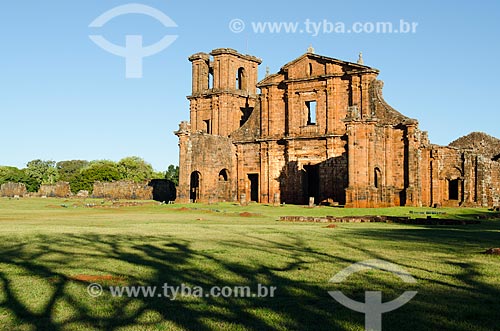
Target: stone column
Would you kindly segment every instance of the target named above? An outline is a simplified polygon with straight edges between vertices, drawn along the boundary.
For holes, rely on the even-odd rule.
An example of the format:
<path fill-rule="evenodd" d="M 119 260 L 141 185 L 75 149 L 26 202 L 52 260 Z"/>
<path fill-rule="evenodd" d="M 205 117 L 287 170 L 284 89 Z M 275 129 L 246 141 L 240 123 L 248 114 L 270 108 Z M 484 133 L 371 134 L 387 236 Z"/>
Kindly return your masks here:
<path fill-rule="evenodd" d="M 176 202 L 181 203 L 188 203 L 190 196 L 190 186 L 191 164 L 192 160 L 191 156 L 190 125 L 188 122 L 184 121 L 179 124 L 179 130 L 173 133 L 178 136 L 179 140 L 179 162 L 180 160 L 179 169 L 179 184 L 177 190 L 177 195 Z"/>

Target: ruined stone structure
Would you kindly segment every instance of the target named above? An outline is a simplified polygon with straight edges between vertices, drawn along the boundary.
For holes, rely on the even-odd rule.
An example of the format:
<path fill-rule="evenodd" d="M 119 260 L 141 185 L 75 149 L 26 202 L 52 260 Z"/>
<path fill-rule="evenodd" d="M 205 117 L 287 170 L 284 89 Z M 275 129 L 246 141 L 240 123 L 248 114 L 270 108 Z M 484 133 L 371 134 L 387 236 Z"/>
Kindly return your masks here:
<path fill-rule="evenodd" d="M 0 197 L 16 197 L 14 196 L 22 197 L 27 195 L 27 189 L 25 184 L 21 183 L 17 183 L 7 182 L 9 183 L 5 183 L 0 186 Z"/>
<path fill-rule="evenodd" d="M 152 187 L 148 186 L 147 182 L 140 183 L 136 183 L 132 181 L 127 181 L 123 181 L 107 182 L 95 182 L 93 185 L 93 192 L 92 196 L 96 198 L 124 199 L 135 199 L 148 200 L 152 199 Z"/>
<path fill-rule="evenodd" d="M 63 198 L 69 197 L 72 195 L 70 187 L 70 184 L 67 182 L 58 182 L 52 185 L 41 185 L 38 191 L 38 196 L 54 197 Z"/>
<path fill-rule="evenodd" d="M 277 74 L 268 75 L 258 83 L 258 66 L 262 61 L 254 56 L 241 54 L 231 49 L 215 49 L 210 54 L 198 53 L 188 58 L 192 63 L 192 93 L 188 98 L 190 102 L 190 122 L 182 122 L 175 134 L 179 137 L 180 157 L 180 174 L 177 198 L 178 202 L 253 201 L 264 203 L 284 203 L 307 204 L 312 196 L 316 202 L 334 202 L 349 207 L 416 206 L 449 205 L 484 206 L 498 204 L 500 195 L 500 140 L 477 132 L 458 140 L 448 146 L 438 146 L 430 143 L 425 132 L 419 130 L 417 120 L 406 117 L 387 104 L 382 97 L 382 82 L 377 80 L 378 70 L 360 63 L 353 63 L 318 55 L 310 48 L 307 53 L 284 65 Z"/>
<path fill-rule="evenodd" d="M 164 202 L 175 201 L 176 195 L 175 184 L 169 180 L 163 179 L 154 179 L 138 183 L 131 181 L 98 182 L 95 182 L 93 186 L 93 192 L 92 196 L 96 198 L 123 199 L 154 200 Z"/>

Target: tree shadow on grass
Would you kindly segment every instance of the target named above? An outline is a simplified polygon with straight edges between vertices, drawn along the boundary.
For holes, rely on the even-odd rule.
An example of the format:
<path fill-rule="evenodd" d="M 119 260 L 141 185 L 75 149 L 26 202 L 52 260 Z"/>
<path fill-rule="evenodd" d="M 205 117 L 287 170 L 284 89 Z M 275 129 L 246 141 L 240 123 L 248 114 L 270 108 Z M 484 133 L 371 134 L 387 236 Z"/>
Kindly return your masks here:
<path fill-rule="evenodd" d="M 356 237 L 361 240 L 377 240 L 402 247 L 417 247 L 418 251 L 409 253 L 418 258 L 419 252 L 427 258 L 435 253 L 435 258 L 427 263 L 412 263 L 411 259 L 397 260 L 386 254 L 381 253 L 372 247 L 369 249 L 347 242 L 342 243 L 374 257 L 398 264 L 407 270 L 411 270 L 419 283 L 418 295 L 406 306 L 384 317 L 385 325 L 391 326 L 393 322 L 406 319 L 408 324 L 405 329 L 418 330 L 451 330 L 458 331 L 481 330 L 500 330 L 497 313 L 500 309 L 500 279 L 494 275 L 500 273 L 500 257 L 481 254 L 488 248 L 500 246 L 500 221 L 483 221 L 480 225 L 456 226 L 399 226 L 388 228 L 364 228 L 356 230 Z M 433 270 L 436 265 L 441 266 Z M 490 281 L 484 281 L 488 277 Z"/>
<path fill-rule="evenodd" d="M 313 250 L 301 236 L 287 235 L 286 243 L 254 237 L 255 247 L 233 240 L 222 240 L 216 243 L 224 248 L 224 254 L 194 248 L 194 242 L 170 237 L 131 235 L 90 235 L 36 236 L 27 243 L 0 243 L 0 309 L 10 318 L 2 317 L 3 330 L 29 329 L 34 330 L 163 330 L 176 329 L 199 330 L 363 330 L 364 315 L 353 312 L 335 302 L 327 293 L 328 285 L 302 278 L 295 272 L 308 263 L 331 263 L 334 272 L 356 261 L 328 252 Z M 500 295 L 499 286 L 482 282 L 478 265 L 471 263 L 449 262 L 462 271 L 454 277 L 465 285 L 458 288 L 438 283 L 420 289 L 417 297 L 401 309 L 384 316 L 384 330 L 488 330 L 495 330 L 494 316 L 499 307 L 496 300 Z M 275 297 L 179 297 L 175 300 L 155 295 L 151 297 L 112 297 L 109 287 L 117 285 L 150 285 L 160 287 L 165 283 L 174 286 L 200 286 L 206 291 L 214 286 L 222 287 L 249 286 L 254 294 L 259 284 L 277 287 Z M 497 240 L 496 227 L 483 226 L 477 233 L 470 227 L 468 231 L 451 228 L 405 228 L 387 231 L 360 229 L 358 235 L 362 238 L 424 242 L 438 239 L 444 248 L 453 244 L 455 240 L 476 240 L 480 230 L 493 230 L 479 241 L 490 244 Z M 273 255 L 273 261 L 267 263 L 227 258 L 239 254 L 242 249 Z M 87 293 L 87 287 L 94 282 L 103 285 L 104 295 L 94 298 Z M 44 291 L 23 286 L 31 279 L 41 282 L 49 289 Z M 351 244 L 353 248 L 361 251 L 371 258 L 384 258 L 374 253 Z M 82 274 L 93 276 L 111 275 L 115 278 L 89 279 L 74 276 Z M 466 306 L 484 301 L 490 304 L 486 307 L 472 310 Z M 398 284 L 388 282 L 385 286 L 393 293 L 400 294 Z M 466 322 L 478 320 L 467 311 L 478 314 L 482 320 L 471 326 Z"/>
<path fill-rule="evenodd" d="M 234 329 L 263 330 L 310 330 L 333 329 L 342 319 L 347 326 L 350 312 L 335 317 L 331 306 L 332 300 L 321 285 L 294 280 L 278 275 L 276 271 L 261 265 L 250 266 L 244 262 L 229 262 L 221 256 L 191 249 L 191 242 L 168 238 L 137 236 L 69 235 L 64 237 L 39 236 L 26 243 L 11 245 L 0 245 L 0 287 L 3 294 L 0 306 L 9 316 L 9 323 L 4 325 L 10 330 L 26 328 L 37 330 L 117 330 L 126 327 L 130 330 L 177 329 L 195 330 Z M 201 298 L 179 297 L 175 300 L 163 297 L 113 297 L 107 287 L 117 285 L 150 285 L 160 287 L 165 283 L 175 286 L 199 286 L 207 291 L 213 286 L 224 287 L 249 286 L 255 295 L 259 284 L 277 287 L 275 297 L 253 297 L 247 298 L 210 296 Z M 41 299 L 36 289 L 19 288 L 23 278 L 43 279 L 50 288 Z M 102 296 L 94 298 L 87 294 L 87 286 L 94 282 L 99 283 L 105 288 Z M 117 277 L 104 280 L 82 280 L 82 273 L 92 276 L 112 275 Z M 301 253 L 283 270 L 293 269 L 301 263 Z M 61 306 L 69 314 L 62 318 Z M 359 317 L 352 325 L 360 323 Z M 231 243 L 227 247 L 231 254 Z"/>

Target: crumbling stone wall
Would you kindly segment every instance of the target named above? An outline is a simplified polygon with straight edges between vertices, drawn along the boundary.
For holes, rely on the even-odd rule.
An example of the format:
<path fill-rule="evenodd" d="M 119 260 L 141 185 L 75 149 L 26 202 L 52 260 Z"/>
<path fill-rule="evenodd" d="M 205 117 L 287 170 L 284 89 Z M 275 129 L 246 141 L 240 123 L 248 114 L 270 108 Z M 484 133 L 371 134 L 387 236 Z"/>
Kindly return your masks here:
<path fill-rule="evenodd" d="M 96 198 L 123 199 L 130 199 L 149 200 L 153 199 L 153 187 L 149 186 L 148 182 L 136 183 L 132 181 L 117 181 L 115 182 L 95 182 L 93 186 L 93 192 L 92 196 Z"/>
<path fill-rule="evenodd" d="M 9 183 L 5 183 L 0 186 L 0 196 L 5 197 L 12 197 L 17 196 L 21 197 L 26 195 L 27 194 L 27 190 L 25 184 L 21 183 L 17 183 L 7 182 Z"/>
<path fill-rule="evenodd" d="M 491 184 L 492 190 L 492 205 L 498 207 L 500 207 L 500 161 L 496 161 L 491 163 L 491 169 L 492 177 L 491 175 L 492 180 Z"/>
<path fill-rule="evenodd" d="M 185 162 L 181 163 L 180 170 L 179 186 L 177 196 L 179 201 L 187 202 L 192 201 L 204 202 L 219 201 L 232 201 L 236 199 L 236 181 L 235 177 L 236 169 L 233 159 L 234 151 L 234 147 L 229 138 L 207 134 L 203 132 L 194 133 L 186 135 L 179 134 L 183 145 L 182 156 Z"/>
<path fill-rule="evenodd" d="M 67 182 L 57 182 L 56 184 L 50 185 L 41 185 L 38 191 L 38 196 L 57 197 L 62 198 L 69 197 L 73 194 L 71 194 L 70 184 Z"/>
<path fill-rule="evenodd" d="M 176 197 L 176 189 L 175 185 L 172 181 L 165 179 L 153 179 L 153 180 L 137 183 L 132 181 L 98 182 L 94 183 L 94 187 L 92 196 L 97 198 L 120 199 L 156 200 L 154 201 L 166 202 L 175 201 Z"/>

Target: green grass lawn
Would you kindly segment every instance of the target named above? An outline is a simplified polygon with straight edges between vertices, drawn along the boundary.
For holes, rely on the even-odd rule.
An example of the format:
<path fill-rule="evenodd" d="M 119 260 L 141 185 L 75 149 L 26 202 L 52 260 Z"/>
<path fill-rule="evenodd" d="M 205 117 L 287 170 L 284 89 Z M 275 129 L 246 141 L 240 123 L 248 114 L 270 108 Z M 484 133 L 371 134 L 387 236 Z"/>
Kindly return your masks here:
<path fill-rule="evenodd" d="M 229 203 L 208 205 L 160 205 L 156 203 L 118 208 L 100 200 L 12 199 L 1 198 L 0 206 L 0 330 L 289 330 L 364 330 L 364 315 L 347 309 L 329 296 L 328 291 L 340 290 L 353 299 L 363 302 L 365 290 L 382 291 L 384 301 L 392 300 L 408 290 L 419 291 L 415 298 L 401 308 L 383 315 L 382 330 L 500 330 L 500 257 L 481 254 L 486 249 L 500 246 L 500 220 L 483 220 L 480 225 L 456 226 L 420 226 L 380 223 L 338 224 L 336 228 L 328 228 L 323 223 L 288 223 L 276 221 L 282 215 L 395 215 L 409 215 L 410 211 L 432 210 L 422 208 L 346 209 L 329 207 L 307 208 L 300 206 L 282 206 L 252 205 L 244 207 Z M 207 291 L 214 286 L 222 287 L 249 286 L 254 294 L 259 284 L 276 287 L 275 297 L 217 297 L 177 296 L 174 301 L 164 297 L 112 297 L 109 286 L 147 285 L 160 287 L 165 283 L 171 286 L 201 287 Z M 339 285 L 328 282 L 335 274 L 353 263 L 369 259 L 380 259 L 400 265 L 416 278 L 417 284 L 406 284 L 390 272 L 369 270 L 355 274 Z M 442 209 L 447 218 L 473 219 L 491 213 L 484 209 Z M 91 297 L 86 288 L 92 283 L 100 283 L 105 292 L 100 296 Z M 93 208 L 84 207 L 86 203 L 96 204 Z"/>

